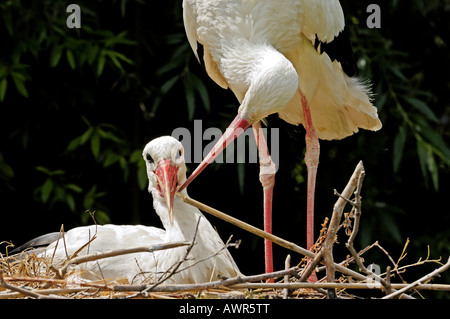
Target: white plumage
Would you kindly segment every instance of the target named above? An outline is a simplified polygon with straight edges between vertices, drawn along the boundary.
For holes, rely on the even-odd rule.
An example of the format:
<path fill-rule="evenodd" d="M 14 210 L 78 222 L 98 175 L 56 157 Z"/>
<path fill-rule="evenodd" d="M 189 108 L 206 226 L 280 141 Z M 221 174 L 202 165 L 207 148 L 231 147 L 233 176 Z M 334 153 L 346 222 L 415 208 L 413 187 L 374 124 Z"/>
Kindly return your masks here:
<path fill-rule="evenodd" d="M 285 121 L 295 125 L 302 124 L 306 130 L 306 147 L 305 162 L 308 168 L 307 215 L 307 249 L 314 243 L 313 226 L 315 182 L 319 156 L 319 139 L 342 139 L 356 132 L 360 129 L 378 130 L 382 127 L 376 109 L 371 103 L 369 87 L 356 76 L 346 74 L 340 61 L 327 53 L 329 44 L 335 44 L 345 25 L 343 12 L 339 0 L 183 0 L 185 30 L 188 40 L 197 58 L 203 61 L 208 74 L 220 87 L 231 89 L 240 103 L 237 116 L 219 141 L 182 186 L 184 188 L 226 147 L 244 130 L 253 125 L 260 156 L 260 178 L 264 191 L 264 208 L 265 230 L 270 232 L 272 199 L 275 171 L 263 137 L 260 133 L 260 122 L 269 115 L 276 113 Z M 272 255 L 270 243 L 266 243 L 266 271 L 272 271 Z M 340 47 L 335 47 L 340 58 L 344 54 Z"/>
<path fill-rule="evenodd" d="M 67 256 L 71 256 L 95 235 L 97 237 L 78 254 L 78 256 L 111 250 L 144 246 L 150 247 L 154 244 L 189 241 L 193 241 L 198 219 L 200 220 L 194 246 L 183 263 L 178 270 L 182 270 L 170 277 L 167 283 L 197 283 L 217 280 L 219 274 L 226 277 L 233 277 L 240 274 L 239 270 L 228 250 L 224 248 L 224 243 L 205 217 L 198 209 L 187 204 L 174 195 L 178 185 L 186 179 L 186 168 L 183 155 L 184 150 L 180 142 L 169 136 L 164 136 L 153 140 L 144 147 L 143 155 L 146 162 L 149 181 L 148 191 L 152 194 L 154 207 L 161 220 L 165 230 L 153 227 L 138 225 L 112 225 L 79 227 L 68 231 L 62 239 L 49 245 L 45 253 L 47 257 L 53 257 L 54 263 L 66 260 Z M 137 253 L 112 257 L 75 266 L 75 276 L 92 280 L 126 277 L 130 283 L 143 282 L 155 282 L 164 273 L 185 257 L 187 246 L 148 253 Z M 187 196 L 187 192 L 183 189 L 183 194 Z"/>
<path fill-rule="evenodd" d="M 203 47 L 204 53 L 203 59 L 209 76 L 223 88 L 230 88 L 241 103 L 240 109 L 241 115 L 252 123 L 260 120 L 270 114 L 278 113 L 281 118 L 292 124 L 304 124 L 301 102 L 301 92 L 306 97 L 317 136 L 321 139 L 341 139 L 358 131 L 358 127 L 373 130 L 381 128 L 376 109 L 370 102 L 366 85 L 356 78 L 345 75 L 339 62 L 331 60 L 327 54 L 319 54 L 314 45 L 317 36 L 318 40 L 325 43 L 330 42 L 344 29 L 344 16 L 338 0 L 257 0 L 183 0 L 184 18 L 188 40 L 196 56 L 199 42 Z"/>

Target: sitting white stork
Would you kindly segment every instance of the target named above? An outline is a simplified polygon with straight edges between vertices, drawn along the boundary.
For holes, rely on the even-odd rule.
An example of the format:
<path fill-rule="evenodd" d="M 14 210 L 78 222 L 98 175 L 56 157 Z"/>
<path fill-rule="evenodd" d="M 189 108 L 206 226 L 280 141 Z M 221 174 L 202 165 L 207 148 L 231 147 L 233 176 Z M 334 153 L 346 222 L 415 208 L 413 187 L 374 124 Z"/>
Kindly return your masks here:
<path fill-rule="evenodd" d="M 78 256 L 120 249 L 154 245 L 164 243 L 196 241 L 186 256 L 187 246 L 151 252 L 127 254 L 85 263 L 75 267 L 77 272 L 76 276 L 92 280 L 126 277 L 130 283 L 143 282 L 155 282 L 166 272 L 170 272 L 178 262 L 185 260 L 174 274 L 168 279 L 168 283 L 200 283 L 219 279 L 219 275 L 226 277 L 233 277 L 241 273 L 222 240 L 212 226 L 198 209 L 184 202 L 179 198 L 174 196 L 177 188 L 187 178 L 182 144 L 171 136 L 164 136 L 148 142 L 143 151 L 143 156 L 146 163 L 149 182 L 148 191 L 152 194 L 154 207 L 161 220 L 165 230 L 141 225 L 95 225 L 75 228 L 68 231 L 58 242 L 54 241 L 45 250 L 44 255 L 53 258 L 53 263 L 62 262 L 85 245 L 83 249 L 78 252 Z M 58 233 L 52 233 L 31 241 L 20 248 L 41 244 L 49 239 L 56 240 Z M 86 245 L 95 234 L 96 238 Z M 185 189 L 183 195 L 188 196 Z"/>
<path fill-rule="evenodd" d="M 188 40 L 197 58 L 202 61 L 209 76 L 221 87 L 231 89 L 240 103 L 237 116 L 221 138 L 180 189 L 184 188 L 238 136 L 249 126 L 253 126 L 260 157 L 260 178 L 264 191 L 264 229 L 271 233 L 272 196 L 276 169 L 270 157 L 264 137 L 260 132 L 260 121 L 271 114 L 277 113 L 280 118 L 291 124 L 302 124 L 306 130 L 306 147 L 305 162 L 308 168 L 307 191 L 307 248 L 310 249 L 314 242 L 313 227 L 315 180 L 319 158 L 319 138 L 328 140 L 345 138 L 361 129 L 376 130 L 382 128 L 376 109 L 371 103 L 369 89 L 355 74 L 356 69 L 351 61 L 351 48 L 348 41 L 343 41 L 344 17 L 339 0 L 183 0 L 184 22 Z M 273 271 L 271 243 L 266 240 L 266 272 Z"/>

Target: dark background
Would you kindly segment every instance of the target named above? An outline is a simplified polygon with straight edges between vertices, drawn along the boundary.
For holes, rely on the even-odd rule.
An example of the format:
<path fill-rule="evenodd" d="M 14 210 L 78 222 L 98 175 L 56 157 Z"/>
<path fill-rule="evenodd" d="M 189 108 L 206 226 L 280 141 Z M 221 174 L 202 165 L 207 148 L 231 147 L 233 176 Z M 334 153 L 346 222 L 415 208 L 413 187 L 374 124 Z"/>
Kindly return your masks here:
<path fill-rule="evenodd" d="M 232 92 L 223 90 L 208 78 L 193 56 L 184 33 L 180 0 L 152 1 L 77 1 L 81 8 L 81 29 L 66 28 L 68 1 L 12 1 L 0 1 L 0 237 L 2 254 L 11 240 L 16 245 L 44 233 L 93 223 L 86 210 L 94 211 L 97 223 L 160 225 L 147 192 L 142 149 L 149 140 L 162 135 L 170 135 L 175 128 L 184 127 L 193 131 L 193 119 L 201 119 L 203 128 L 216 127 L 223 131 L 236 114 L 238 104 Z M 450 178 L 449 121 L 450 112 L 449 47 L 450 1 L 373 1 L 341 1 L 360 75 L 371 80 L 375 101 L 383 126 L 379 132 L 362 131 L 341 141 L 322 141 L 316 193 L 316 234 L 324 217 L 329 217 L 336 198 L 332 190 L 342 191 L 358 162 L 363 160 L 366 170 L 363 191 L 363 212 L 357 250 L 378 240 L 397 263 L 408 238 L 407 255 L 398 265 L 403 266 L 428 258 L 448 260 L 450 246 L 448 195 Z M 305 246 L 306 170 L 303 160 L 304 148 L 304 128 L 288 126 L 274 115 L 268 119 L 269 127 L 280 128 L 280 166 L 276 176 L 274 196 L 273 234 Z M 194 198 L 262 229 L 262 190 L 258 178 L 259 164 L 213 164 L 189 186 L 189 194 Z M 208 215 L 225 241 L 231 235 L 244 241 L 239 249 L 231 251 L 242 271 L 248 275 L 264 272 L 263 240 Z M 381 9 L 381 29 L 368 29 L 366 8 L 371 3 L 378 3 Z M 435 262 L 407 269 L 403 279 L 412 281 L 438 267 Z M 384 269 L 390 262 L 385 255 L 373 248 L 365 257 L 367 263 L 376 262 Z M 275 246 L 275 269 L 282 269 L 288 251 Z M 335 259 L 342 260 L 348 252 L 343 247 L 347 237 L 340 232 Z M 448 294 L 424 292 L 424 296 L 448 298 Z M 445 275 L 436 282 L 449 283 L 449 276 Z M 301 256 L 293 255 L 292 264 L 299 263 Z M 189 164 L 190 172 L 196 164 Z"/>

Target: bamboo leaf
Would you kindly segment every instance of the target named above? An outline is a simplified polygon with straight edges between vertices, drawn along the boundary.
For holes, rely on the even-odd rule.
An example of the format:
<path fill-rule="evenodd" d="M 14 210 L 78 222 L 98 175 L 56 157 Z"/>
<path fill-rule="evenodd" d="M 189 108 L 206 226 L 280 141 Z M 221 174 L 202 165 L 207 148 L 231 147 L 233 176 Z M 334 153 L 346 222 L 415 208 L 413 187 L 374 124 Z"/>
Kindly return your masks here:
<path fill-rule="evenodd" d="M 70 183 L 66 185 L 65 186 L 65 187 L 71 190 L 72 190 L 77 193 L 81 193 L 82 192 L 82 188 L 75 184 L 71 183 Z"/>
<path fill-rule="evenodd" d="M 394 141 L 393 152 L 393 164 L 394 172 L 398 172 L 399 166 L 400 165 L 404 150 L 404 146 L 406 141 L 406 129 L 404 125 L 400 126 L 399 130 L 395 137 Z"/>
<path fill-rule="evenodd" d="M 21 74 L 16 72 L 12 72 L 11 74 L 13 78 L 14 83 L 17 90 L 21 95 L 27 98 L 28 98 L 28 92 L 24 84 L 25 78 L 25 76 Z"/>
<path fill-rule="evenodd" d="M 141 190 L 145 189 L 148 183 L 148 179 L 145 165 L 140 165 L 138 166 L 137 177 L 139 188 Z"/>
<path fill-rule="evenodd" d="M 80 144 L 83 145 L 92 137 L 90 136 L 94 133 L 94 129 L 95 128 L 91 127 L 83 133 L 80 137 Z"/>
<path fill-rule="evenodd" d="M 0 83 L 0 101 L 3 101 L 5 97 L 7 89 L 7 80 L 8 79 L 4 78 L 3 79 Z"/>
<path fill-rule="evenodd" d="M 98 159 L 100 151 L 100 138 L 99 134 L 93 134 L 91 140 L 91 150 L 95 158 Z"/>
<path fill-rule="evenodd" d="M 76 67 L 75 59 L 73 53 L 70 49 L 67 49 L 66 52 L 66 57 L 69 64 L 72 70 L 74 70 Z"/>
<path fill-rule="evenodd" d="M 429 119 L 437 123 L 439 121 L 438 120 L 436 116 L 432 110 L 430 109 L 426 103 L 416 98 L 405 96 L 404 99 L 411 105 L 423 114 Z"/>
<path fill-rule="evenodd" d="M 65 199 L 67 204 L 72 212 L 76 211 L 75 210 L 75 202 L 74 197 L 70 194 L 66 194 L 66 198 Z"/>
<path fill-rule="evenodd" d="M 52 191 L 54 187 L 54 185 L 53 181 L 49 178 L 48 178 L 41 187 L 41 199 L 43 203 L 45 203 L 47 202 Z"/>
<path fill-rule="evenodd" d="M 56 67 L 59 63 L 62 53 L 62 49 L 64 48 L 60 45 L 55 45 L 52 50 L 50 56 L 50 67 Z"/>
<path fill-rule="evenodd" d="M 189 80 L 185 77 L 184 76 L 183 81 L 185 92 L 186 101 L 188 113 L 188 119 L 191 120 L 193 119 L 195 111 L 195 96 L 194 91 Z"/>
<path fill-rule="evenodd" d="M 97 76 L 100 76 L 102 74 L 106 60 L 104 52 L 102 51 L 99 57 L 97 65 Z"/>
<path fill-rule="evenodd" d="M 438 170 L 434 156 L 430 148 L 427 153 L 427 157 L 426 159 L 428 171 L 430 172 L 431 176 L 431 177 L 435 191 L 438 191 L 439 189 L 439 179 Z"/>
<path fill-rule="evenodd" d="M 209 95 L 207 90 L 204 84 L 196 75 L 192 74 L 191 75 L 191 79 L 194 86 L 197 91 L 198 92 L 201 99 L 204 107 L 207 112 L 211 111 L 210 110 L 210 104 Z"/>
<path fill-rule="evenodd" d="M 426 181 L 428 176 L 426 165 L 427 167 L 427 159 L 426 161 L 427 155 L 427 148 L 425 142 L 424 142 L 421 140 L 417 140 L 416 147 L 417 145 L 417 152 L 421 170 L 422 172 L 423 177 L 424 177 Z"/>

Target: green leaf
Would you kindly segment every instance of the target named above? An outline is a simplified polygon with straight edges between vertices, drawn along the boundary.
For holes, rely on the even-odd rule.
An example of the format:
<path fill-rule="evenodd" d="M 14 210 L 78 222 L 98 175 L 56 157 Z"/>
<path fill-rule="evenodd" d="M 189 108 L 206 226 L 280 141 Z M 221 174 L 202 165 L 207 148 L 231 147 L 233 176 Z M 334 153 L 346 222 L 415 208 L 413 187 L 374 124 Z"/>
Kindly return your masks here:
<path fill-rule="evenodd" d="M 91 150 L 95 158 L 98 159 L 98 158 L 100 151 L 100 136 L 97 134 L 93 134 L 91 140 Z"/>
<path fill-rule="evenodd" d="M 138 166 L 137 177 L 139 188 L 141 190 L 145 189 L 148 183 L 148 179 L 145 165 L 140 165 Z"/>
<path fill-rule="evenodd" d="M 24 84 L 25 79 L 24 75 L 21 74 L 16 72 L 12 72 L 11 74 L 13 78 L 14 83 L 17 90 L 21 95 L 27 98 L 28 98 L 28 92 Z"/>
<path fill-rule="evenodd" d="M 404 125 L 403 125 L 401 126 L 400 126 L 399 130 L 395 137 L 394 141 L 393 152 L 393 162 L 394 172 L 398 172 L 398 169 L 403 155 L 405 142 L 406 142 L 406 129 Z"/>
<path fill-rule="evenodd" d="M 53 182 L 49 177 L 41 187 L 41 199 L 43 203 L 45 203 L 47 202 L 52 191 L 54 187 L 54 183 Z"/>
<path fill-rule="evenodd" d="M 0 83 L 0 101 L 3 101 L 5 97 L 7 89 L 7 80 L 8 79 L 4 78 L 3 79 Z"/>
<path fill-rule="evenodd" d="M 105 157 L 104 164 L 103 162 L 104 167 L 108 167 L 117 162 L 118 160 L 119 162 L 119 156 L 118 154 L 111 151 L 106 151 L 104 155 Z"/>
<path fill-rule="evenodd" d="M 1 159 L 0 160 L 0 177 L 4 178 L 9 179 L 13 177 L 14 177 L 14 172 L 12 168 L 6 163 Z"/>
<path fill-rule="evenodd" d="M 195 96 L 194 91 L 191 85 L 191 84 L 185 76 L 183 79 L 183 82 L 185 91 L 185 95 L 188 113 L 188 119 L 191 121 L 193 119 L 195 111 Z"/>
<path fill-rule="evenodd" d="M 398 77 L 405 82 L 408 82 L 408 80 L 404 75 L 398 66 L 394 66 L 394 65 L 388 69 L 392 71 L 392 73 L 393 73 Z"/>
<path fill-rule="evenodd" d="M 143 160 L 142 155 L 142 150 L 138 149 L 134 151 L 133 151 L 130 156 L 130 163 L 140 163 L 141 160 Z"/>
<path fill-rule="evenodd" d="M 437 123 L 438 121 L 437 117 L 436 116 L 432 110 L 430 109 L 426 103 L 418 99 L 412 97 L 406 96 L 404 98 L 408 103 L 414 107 L 423 114 L 427 116 L 428 118 L 429 119 Z"/>
<path fill-rule="evenodd" d="M 420 166 L 422 173 L 423 176 L 425 180 L 426 182 L 428 177 L 427 164 L 427 156 L 428 150 L 427 152 L 427 147 L 426 143 L 421 140 L 417 140 L 416 147 L 417 145 L 417 152 L 419 160 Z"/>
<path fill-rule="evenodd" d="M 60 45 L 55 45 L 52 50 L 50 56 L 50 67 L 56 67 L 58 64 L 60 60 L 62 53 L 62 49 L 64 48 Z"/>
<path fill-rule="evenodd" d="M 66 52 L 66 57 L 69 64 L 72 70 L 74 70 L 76 67 L 75 59 L 73 54 L 71 50 L 69 49 L 67 49 Z"/>
<path fill-rule="evenodd" d="M 104 52 L 102 51 L 99 57 L 97 67 L 97 76 L 100 76 L 102 74 L 106 60 Z"/>
<path fill-rule="evenodd" d="M 439 177 L 438 170 L 435 159 L 431 150 L 429 150 L 426 160 L 428 169 L 431 175 L 432 180 L 435 191 L 438 191 L 439 189 Z"/>
<path fill-rule="evenodd" d="M 81 193 L 82 192 L 82 188 L 75 184 L 71 183 L 70 183 L 66 185 L 65 186 L 65 187 L 71 190 L 72 190 L 77 193 Z"/>
<path fill-rule="evenodd" d="M 168 80 L 162 85 L 160 90 L 163 95 L 168 93 L 170 90 L 172 88 L 179 78 L 179 76 L 177 75 Z"/>
<path fill-rule="evenodd" d="M 66 197 L 66 203 L 69 207 L 72 212 L 76 211 L 75 210 L 75 202 L 74 198 L 71 194 L 67 194 Z"/>
<path fill-rule="evenodd" d="M 41 166 L 36 166 L 35 169 L 46 174 L 50 175 L 50 171 L 45 167 Z"/>
<path fill-rule="evenodd" d="M 67 148 L 67 151 L 72 151 L 79 147 L 81 144 L 81 137 L 76 137 L 78 138 L 73 139 L 69 144 Z"/>
<path fill-rule="evenodd" d="M 193 74 L 191 74 L 191 79 L 195 88 L 199 94 L 200 97 L 202 101 L 204 107 L 207 112 L 211 111 L 210 110 L 210 104 L 209 95 L 207 90 L 204 84 L 198 77 Z"/>
<path fill-rule="evenodd" d="M 80 138 L 80 144 L 83 145 L 89 140 L 94 132 L 94 128 L 92 127 L 91 127 L 83 133 Z"/>

